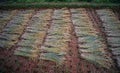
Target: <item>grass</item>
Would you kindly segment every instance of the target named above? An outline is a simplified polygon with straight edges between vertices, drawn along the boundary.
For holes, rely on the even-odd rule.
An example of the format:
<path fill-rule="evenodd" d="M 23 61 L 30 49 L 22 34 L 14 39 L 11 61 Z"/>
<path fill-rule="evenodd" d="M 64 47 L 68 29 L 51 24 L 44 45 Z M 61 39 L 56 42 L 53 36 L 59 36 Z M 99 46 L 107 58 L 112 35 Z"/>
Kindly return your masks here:
<path fill-rule="evenodd" d="M 15 3 L 11 2 L 13 3 L 1 3 L 0 5 L 0 9 L 14 9 L 18 8 L 16 9 L 27 8 L 61 8 L 65 7 L 72 8 L 77 8 L 81 7 L 90 8 L 90 7 L 95 8 L 101 8 L 110 7 L 108 8 L 116 7 L 120 7 L 120 6 L 119 2 L 118 4 L 112 3 L 106 3 L 108 4 L 104 3 L 88 3 L 84 2 L 80 3 L 72 2 L 73 3 L 66 2 L 68 3 L 62 2 L 56 3 L 52 2 L 52 3 L 47 2 L 33 3 Z"/>
<path fill-rule="evenodd" d="M 5 1 L 18 2 L 27 2 L 25 3 L 30 2 L 82 2 L 80 1 L 87 2 L 91 2 L 104 3 L 104 2 L 108 3 L 112 2 L 110 3 L 115 2 L 113 3 L 117 2 L 118 3 L 119 2 L 120 4 L 120 0 L 7 0 Z"/>

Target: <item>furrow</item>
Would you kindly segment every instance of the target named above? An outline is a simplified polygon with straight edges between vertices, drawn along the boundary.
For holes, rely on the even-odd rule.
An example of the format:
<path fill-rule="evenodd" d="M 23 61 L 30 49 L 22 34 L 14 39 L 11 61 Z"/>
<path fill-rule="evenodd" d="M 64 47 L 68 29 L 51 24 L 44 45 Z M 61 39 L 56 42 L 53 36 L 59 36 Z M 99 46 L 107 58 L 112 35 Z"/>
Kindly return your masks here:
<path fill-rule="evenodd" d="M 68 66 L 65 68 L 69 68 L 69 73 L 78 73 L 78 65 L 79 59 L 78 54 L 77 41 L 76 35 L 74 30 L 74 26 L 72 21 L 72 17 L 71 10 L 67 8 L 65 8 L 64 11 L 64 16 L 63 14 L 64 18 L 64 20 L 68 25 L 69 23 L 69 29 L 68 30 L 70 34 L 70 38 L 68 52 L 66 55 L 66 61 L 65 65 Z"/>
<path fill-rule="evenodd" d="M 72 15 L 72 17 L 73 23 L 75 27 L 75 31 L 78 38 L 78 43 L 80 55 L 82 58 L 90 62 L 91 63 L 95 64 L 94 65 L 109 69 L 110 69 L 113 64 L 111 58 L 108 56 L 106 55 L 108 55 L 105 50 L 106 46 L 102 41 L 104 39 L 100 36 L 98 35 L 100 34 L 98 30 L 97 32 L 97 29 L 95 29 L 94 25 L 89 17 L 86 12 L 86 10 L 81 8 L 82 9 L 71 9 Z"/>
<path fill-rule="evenodd" d="M 119 68 L 120 66 L 120 22 L 116 17 L 114 13 L 113 14 L 112 10 L 108 9 L 98 9 L 100 10 L 96 10 L 96 11 L 103 23 L 103 27 L 104 27 L 107 38 L 107 41 L 109 46 L 107 47 L 113 52 L 111 53 L 115 56 L 113 57 L 117 60 L 117 64 Z"/>
<path fill-rule="evenodd" d="M 37 12 L 32 18 L 29 24 L 29 25 L 24 32 L 25 32 L 21 37 L 21 41 L 18 42 L 17 47 L 14 54 L 17 55 L 25 57 L 34 58 L 38 57 L 38 53 L 40 52 L 40 49 L 39 49 L 43 42 L 47 32 L 46 32 L 48 28 L 49 24 L 51 20 L 52 11 L 54 10 L 50 9 L 47 9 L 45 10 L 41 10 L 37 11 Z"/>
<path fill-rule="evenodd" d="M 0 31 L 1 33 L 7 23 L 11 20 L 14 16 L 15 15 L 17 14 L 17 10 L 10 10 L 12 11 L 8 10 L 10 11 L 2 10 L 4 11 L 0 11 Z"/>
<path fill-rule="evenodd" d="M 33 12 L 35 11 L 31 10 L 20 10 L 16 16 L 8 23 L 2 31 L 2 33 L 0 33 L 0 48 L 5 49 L 9 49 L 13 46 L 18 42 L 19 38 L 22 34 L 24 31 L 26 27 L 27 24 L 28 26 L 27 22 L 28 24 L 30 17 L 31 17 Z"/>

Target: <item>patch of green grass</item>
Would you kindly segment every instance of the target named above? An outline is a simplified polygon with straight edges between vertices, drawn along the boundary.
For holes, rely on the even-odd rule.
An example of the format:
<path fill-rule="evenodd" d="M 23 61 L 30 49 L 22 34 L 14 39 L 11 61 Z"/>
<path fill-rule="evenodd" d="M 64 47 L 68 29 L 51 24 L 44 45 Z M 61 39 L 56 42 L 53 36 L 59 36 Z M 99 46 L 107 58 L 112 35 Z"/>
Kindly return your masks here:
<path fill-rule="evenodd" d="M 104 2 L 107 3 L 111 2 L 111 3 L 115 2 L 120 3 L 120 0 L 6 0 L 11 2 L 15 2 L 20 3 L 18 2 L 22 3 L 35 2 L 91 2 L 104 3 Z"/>
<path fill-rule="evenodd" d="M 28 3 L 41 2 L 85 2 L 98 3 L 120 3 L 120 0 L 4 0 L 3 3 L 4 1 L 9 2 L 22 3 Z M 0 2 L 2 2 L 1 0 Z"/>
<path fill-rule="evenodd" d="M 120 4 L 116 4 L 108 3 L 109 4 L 101 3 L 102 4 L 94 3 L 74 3 L 76 2 L 72 3 L 50 3 L 46 2 L 48 3 L 45 2 L 43 3 L 10 3 L 12 4 L 8 3 L 4 4 L 0 4 L 0 9 L 10 9 L 23 8 L 64 8 L 62 7 L 75 8 L 83 7 L 90 8 L 88 7 L 97 8 L 110 7 L 110 8 L 113 7 L 120 7 Z"/>

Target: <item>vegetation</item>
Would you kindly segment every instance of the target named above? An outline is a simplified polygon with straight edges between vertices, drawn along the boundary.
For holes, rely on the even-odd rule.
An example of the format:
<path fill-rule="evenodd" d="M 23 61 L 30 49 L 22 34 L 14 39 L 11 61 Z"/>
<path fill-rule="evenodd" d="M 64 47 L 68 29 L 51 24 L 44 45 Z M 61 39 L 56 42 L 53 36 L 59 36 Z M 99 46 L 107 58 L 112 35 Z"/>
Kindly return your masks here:
<path fill-rule="evenodd" d="M 1 0 L 0 3 L 0 9 L 8 9 L 9 7 L 9 9 L 24 8 L 60 8 L 64 7 L 73 8 L 85 7 L 90 8 L 88 7 L 97 8 L 104 8 L 105 7 L 114 8 L 112 7 L 117 8 L 115 7 L 119 8 L 120 6 L 120 0 Z"/>
<path fill-rule="evenodd" d="M 109 4 L 104 3 L 100 4 L 94 3 L 90 4 L 92 3 L 18 3 L 20 4 L 16 3 L 2 3 L 4 4 L 0 4 L 0 9 L 13 9 L 20 8 L 18 9 L 25 8 L 61 8 L 65 7 L 72 8 L 77 8 L 81 7 L 90 8 L 88 7 L 97 8 L 103 8 L 107 7 L 111 8 L 115 7 L 113 8 L 119 8 L 120 6 L 120 4 L 107 3 Z"/>
<path fill-rule="evenodd" d="M 109 3 L 120 3 L 120 0 L 8 0 L 6 1 L 15 2 L 91 2 L 104 3 L 104 2 Z"/>

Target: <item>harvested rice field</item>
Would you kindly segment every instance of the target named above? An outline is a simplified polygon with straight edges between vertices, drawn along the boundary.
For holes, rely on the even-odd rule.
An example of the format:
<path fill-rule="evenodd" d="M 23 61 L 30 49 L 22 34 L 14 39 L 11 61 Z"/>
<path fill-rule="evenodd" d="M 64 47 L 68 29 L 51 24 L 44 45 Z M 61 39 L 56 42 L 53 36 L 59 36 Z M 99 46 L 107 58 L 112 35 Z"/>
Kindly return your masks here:
<path fill-rule="evenodd" d="M 0 10 L 0 73 L 120 73 L 120 16 L 120 12 L 119 14 L 120 9 L 115 9 L 105 8 L 101 9 L 85 8 L 61 8 L 59 9 L 56 8 L 52 9 L 24 9 L 4 10 Z"/>

